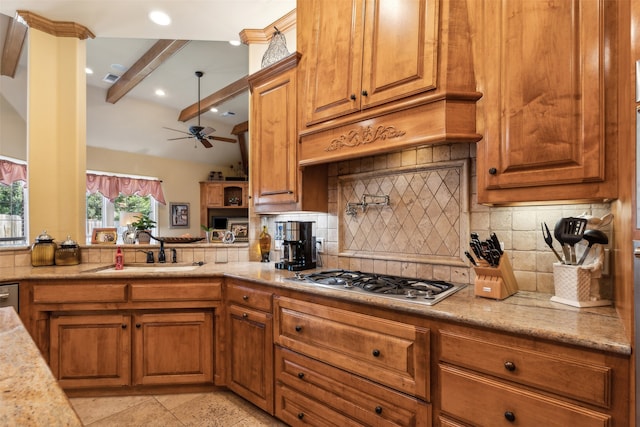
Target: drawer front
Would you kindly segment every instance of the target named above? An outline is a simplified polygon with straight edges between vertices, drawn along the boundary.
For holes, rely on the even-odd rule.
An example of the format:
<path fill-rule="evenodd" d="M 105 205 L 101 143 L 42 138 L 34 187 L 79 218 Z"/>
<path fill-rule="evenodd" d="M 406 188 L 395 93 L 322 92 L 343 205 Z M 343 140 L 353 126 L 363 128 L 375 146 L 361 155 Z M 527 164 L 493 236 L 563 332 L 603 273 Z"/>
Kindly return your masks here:
<path fill-rule="evenodd" d="M 611 385 L 611 368 L 565 359 L 560 356 L 514 347 L 509 347 L 474 337 L 465 336 L 441 330 L 441 353 L 440 360 L 531 386 L 604 407 L 610 407 Z"/>
<path fill-rule="evenodd" d="M 229 302 L 268 312 L 272 312 L 272 293 L 254 289 L 249 286 L 245 286 L 241 285 L 237 282 L 230 280 L 227 284 L 226 291 L 226 295 Z"/>
<path fill-rule="evenodd" d="M 315 400 L 307 397 L 283 384 L 276 385 L 276 407 L 275 411 L 276 417 L 293 427 L 301 426 L 328 427 L 364 427 L 364 424 L 359 423 L 339 413 L 332 410 L 321 402 Z"/>
<path fill-rule="evenodd" d="M 441 400 L 441 410 L 447 414 L 471 425 L 492 426 L 507 426 L 511 425 L 526 426 L 559 426 L 603 427 L 612 425 L 611 418 L 607 415 L 531 392 L 460 369 L 440 364 Z"/>
<path fill-rule="evenodd" d="M 334 411 L 353 418 L 365 425 L 410 427 L 415 426 L 425 427 L 430 425 L 430 407 L 425 402 L 371 382 L 355 375 L 329 366 L 321 362 L 303 356 L 280 347 L 276 347 L 276 378 L 281 383 L 331 407 Z"/>
<path fill-rule="evenodd" d="M 204 300 L 208 301 L 221 299 L 221 281 L 217 280 L 211 282 L 195 283 L 157 282 L 143 283 L 135 283 L 131 285 L 131 302 L 152 301 L 166 301 L 170 302 L 181 301 L 194 301 Z"/>
<path fill-rule="evenodd" d="M 41 285 L 35 284 L 33 287 L 33 303 L 53 303 L 122 303 L 127 301 L 127 284 L 100 284 L 84 285 L 80 284 L 74 285 Z"/>
<path fill-rule="evenodd" d="M 323 361 L 329 364 L 360 375 L 395 389 L 429 401 L 429 330 L 416 326 L 370 316 L 359 313 L 281 297 L 276 299 L 275 333 L 275 341 L 282 346 Z"/>

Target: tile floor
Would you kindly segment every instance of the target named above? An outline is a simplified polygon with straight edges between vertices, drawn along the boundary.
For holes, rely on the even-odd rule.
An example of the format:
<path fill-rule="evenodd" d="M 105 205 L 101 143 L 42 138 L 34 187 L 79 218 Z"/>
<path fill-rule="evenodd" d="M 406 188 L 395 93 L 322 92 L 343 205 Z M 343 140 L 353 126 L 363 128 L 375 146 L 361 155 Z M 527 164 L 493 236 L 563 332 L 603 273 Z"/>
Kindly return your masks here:
<path fill-rule="evenodd" d="M 97 427 L 102 426 L 114 427 L 155 426 L 169 427 L 178 426 L 210 426 L 233 427 L 283 427 L 287 425 L 267 414 L 243 399 L 228 391 L 217 391 L 209 393 L 181 394 L 142 396 L 70 398 L 71 403 L 85 426 Z"/>

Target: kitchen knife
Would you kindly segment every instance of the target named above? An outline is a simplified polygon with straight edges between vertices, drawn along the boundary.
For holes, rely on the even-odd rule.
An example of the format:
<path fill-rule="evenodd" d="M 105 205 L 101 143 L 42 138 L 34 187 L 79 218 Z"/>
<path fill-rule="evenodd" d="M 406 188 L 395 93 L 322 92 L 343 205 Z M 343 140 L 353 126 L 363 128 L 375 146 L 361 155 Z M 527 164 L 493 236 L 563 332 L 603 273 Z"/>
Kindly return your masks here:
<path fill-rule="evenodd" d="M 497 236 L 495 232 L 491 233 L 490 238 L 493 243 L 494 248 L 498 251 L 501 256 L 503 254 L 503 252 L 500 241 Z"/>
<path fill-rule="evenodd" d="M 465 251 L 465 254 L 466 256 L 474 266 L 475 266 L 479 265 L 477 263 L 471 254 L 467 251 Z"/>

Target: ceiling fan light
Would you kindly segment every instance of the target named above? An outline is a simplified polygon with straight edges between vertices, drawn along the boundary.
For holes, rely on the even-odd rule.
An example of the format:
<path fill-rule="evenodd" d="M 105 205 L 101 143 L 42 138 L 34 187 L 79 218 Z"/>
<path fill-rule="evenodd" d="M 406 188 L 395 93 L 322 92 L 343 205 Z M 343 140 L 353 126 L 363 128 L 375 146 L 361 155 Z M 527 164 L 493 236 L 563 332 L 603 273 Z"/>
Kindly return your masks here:
<path fill-rule="evenodd" d="M 149 13 L 149 18 L 150 20 L 158 25 L 165 26 L 169 25 L 171 23 L 171 19 L 167 13 L 160 11 L 153 11 Z"/>

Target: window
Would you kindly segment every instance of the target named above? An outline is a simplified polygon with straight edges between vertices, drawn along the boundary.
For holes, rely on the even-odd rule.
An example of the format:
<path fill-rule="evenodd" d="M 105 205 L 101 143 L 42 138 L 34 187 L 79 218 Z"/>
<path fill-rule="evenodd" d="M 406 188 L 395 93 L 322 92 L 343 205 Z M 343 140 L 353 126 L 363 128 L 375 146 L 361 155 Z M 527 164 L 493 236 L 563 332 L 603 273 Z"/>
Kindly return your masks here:
<path fill-rule="evenodd" d="M 27 245 L 26 230 L 26 222 L 25 205 L 27 198 L 25 183 L 22 181 L 16 181 L 9 185 L 0 183 L 0 246 L 12 246 Z"/>

